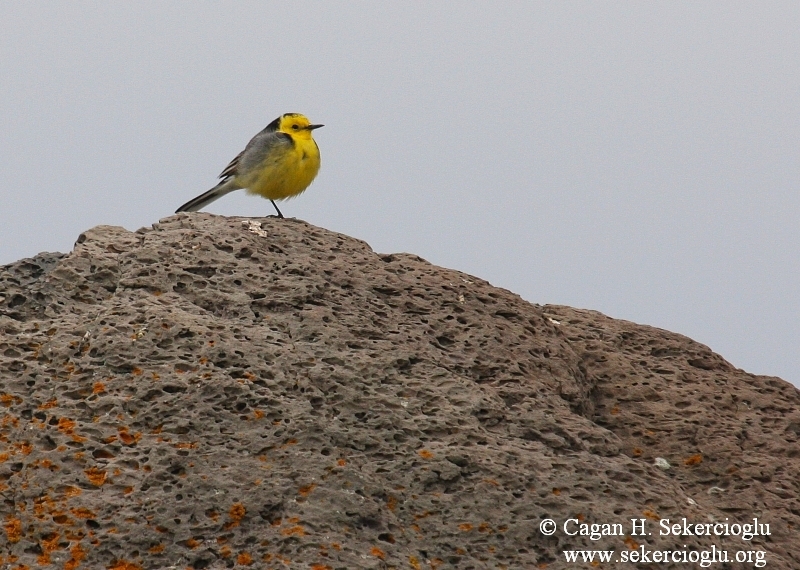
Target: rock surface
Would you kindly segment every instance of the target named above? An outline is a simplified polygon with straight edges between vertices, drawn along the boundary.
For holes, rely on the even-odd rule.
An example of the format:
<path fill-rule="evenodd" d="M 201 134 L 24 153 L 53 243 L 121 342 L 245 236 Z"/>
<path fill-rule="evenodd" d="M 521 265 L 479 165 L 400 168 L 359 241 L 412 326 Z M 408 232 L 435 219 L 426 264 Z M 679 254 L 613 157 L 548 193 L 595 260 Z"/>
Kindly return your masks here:
<path fill-rule="evenodd" d="M 618 567 L 565 562 L 563 549 L 615 550 L 614 559 L 642 550 L 718 550 L 763 552 L 769 569 L 800 569 L 800 393 L 785 381 L 739 371 L 704 346 L 677 334 L 567 307 L 534 305 L 470 275 L 437 267 L 411 254 L 376 255 L 366 243 L 294 220 L 225 218 L 200 213 L 175 215 L 137 233 L 103 225 L 81 235 L 71 254 L 44 254 L 6 266 L 0 272 L 0 518 L 0 568 L 182 568 L 445 569 Z M 659 520 L 769 524 L 770 536 L 659 536 Z M 564 532 L 565 520 L 623 525 L 624 533 L 598 539 Z M 625 567 L 686 569 L 696 564 L 652 562 Z M 652 536 L 632 536 L 631 519 L 644 519 Z M 557 533 L 545 537 L 538 526 L 545 517 L 557 521 Z M 713 566 L 729 568 L 760 567 L 752 562 Z"/>

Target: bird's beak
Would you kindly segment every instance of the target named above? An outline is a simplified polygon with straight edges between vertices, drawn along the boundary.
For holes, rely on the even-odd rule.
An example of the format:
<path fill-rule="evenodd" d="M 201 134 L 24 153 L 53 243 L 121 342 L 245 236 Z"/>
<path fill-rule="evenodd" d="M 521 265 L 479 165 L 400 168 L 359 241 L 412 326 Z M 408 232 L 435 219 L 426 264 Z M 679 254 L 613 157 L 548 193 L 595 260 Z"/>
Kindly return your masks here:
<path fill-rule="evenodd" d="M 310 125 L 306 127 L 306 130 L 310 130 L 309 131 L 325 126 L 322 124 L 313 124 L 315 125 Z"/>

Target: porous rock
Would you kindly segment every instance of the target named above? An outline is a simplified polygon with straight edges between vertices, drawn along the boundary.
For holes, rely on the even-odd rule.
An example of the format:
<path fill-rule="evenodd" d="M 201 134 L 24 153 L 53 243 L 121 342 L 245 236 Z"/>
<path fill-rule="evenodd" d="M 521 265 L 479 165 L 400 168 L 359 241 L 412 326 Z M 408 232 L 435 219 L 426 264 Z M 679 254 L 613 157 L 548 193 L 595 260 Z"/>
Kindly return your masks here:
<path fill-rule="evenodd" d="M 0 490 L 1 498 L 0 567 L 133 568 L 573 568 L 561 551 L 572 549 L 630 551 L 642 549 L 765 551 L 769 569 L 799 568 L 800 395 L 783 380 L 747 374 L 687 337 L 569 307 L 533 305 L 480 279 L 433 265 L 411 254 L 377 255 L 364 242 L 295 220 L 227 218 L 198 213 L 176 215 L 137 232 L 102 225 L 81 235 L 70 254 L 44 254 L 6 266 L 0 272 Z M 769 523 L 770 533 L 745 542 L 738 536 L 659 536 L 659 519 Z M 624 534 L 600 537 L 567 534 L 561 525 L 567 520 L 624 525 Z M 633 536 L 630 519 L 645 519 L 651 536 Z M 538 525 L 548 517 L 558 523 L 557 533 L 546 537 Z M 688 568 L 686 562 L 636 565 L 640 568 Z M 725 566 L 753 568 L 753 562 Z"/>

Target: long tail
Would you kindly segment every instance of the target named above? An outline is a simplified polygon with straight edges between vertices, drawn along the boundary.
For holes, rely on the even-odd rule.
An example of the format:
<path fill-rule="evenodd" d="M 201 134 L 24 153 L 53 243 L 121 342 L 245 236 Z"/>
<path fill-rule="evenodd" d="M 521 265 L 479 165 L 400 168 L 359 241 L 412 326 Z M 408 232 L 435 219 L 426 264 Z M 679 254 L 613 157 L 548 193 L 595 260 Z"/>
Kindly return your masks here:
<path fill-rule="evenodd" d="M 193 211 L 198 211 L 225 195 L 241 188 L 233 182 L 233 178 L 230 178 L 204 193 L 196 197 L 179 207 L 175 213 Z"/>

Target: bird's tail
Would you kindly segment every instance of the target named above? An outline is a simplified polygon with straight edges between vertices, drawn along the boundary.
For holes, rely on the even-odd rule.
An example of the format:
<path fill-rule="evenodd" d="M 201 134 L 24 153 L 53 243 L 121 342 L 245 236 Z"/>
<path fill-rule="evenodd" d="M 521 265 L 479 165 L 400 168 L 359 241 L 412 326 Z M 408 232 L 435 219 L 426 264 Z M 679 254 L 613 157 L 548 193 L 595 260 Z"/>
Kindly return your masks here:
<path fill-rule="evenodd" d="M 232 177 L 228 180 L 221 182 L 215 187 L 196 197 L 179 207 L 175 213 L 193 211 L 198 211 L 225 195 L 236 190 L 241 189 L 241 187 L 235 184 Z"/>

